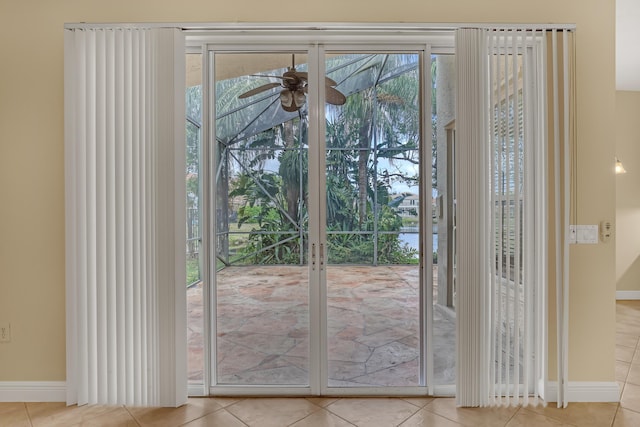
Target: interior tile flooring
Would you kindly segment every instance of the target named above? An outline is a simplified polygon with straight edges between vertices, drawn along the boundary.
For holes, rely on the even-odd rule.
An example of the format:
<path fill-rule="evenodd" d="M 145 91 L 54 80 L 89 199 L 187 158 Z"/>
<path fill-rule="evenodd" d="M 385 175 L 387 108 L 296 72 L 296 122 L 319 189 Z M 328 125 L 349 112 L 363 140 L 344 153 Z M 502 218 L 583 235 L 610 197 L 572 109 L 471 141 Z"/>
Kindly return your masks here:
<path fill-rule="evenodd" d="M 456 408 L 454 398 L 265 398 L 193 398 L 181 408 L 143 408 L 119 406 L 66 406 L 62 403 L 0 403 L 0 426 L 207 426 L 239 427 L 244 426 L 274 427 L 293 426 L 431 426 L 435 427 L 478 426 L 496 427 L 549 426 L 606 427 L 640 426 L 640 301 L 619 301 L 617 306 L 616 355 L 616 378 L 621 388 L 621 403 L 571 403 L 567 409 L 558 409 L 553 405 L 506 406 L 487 408 Z"/>

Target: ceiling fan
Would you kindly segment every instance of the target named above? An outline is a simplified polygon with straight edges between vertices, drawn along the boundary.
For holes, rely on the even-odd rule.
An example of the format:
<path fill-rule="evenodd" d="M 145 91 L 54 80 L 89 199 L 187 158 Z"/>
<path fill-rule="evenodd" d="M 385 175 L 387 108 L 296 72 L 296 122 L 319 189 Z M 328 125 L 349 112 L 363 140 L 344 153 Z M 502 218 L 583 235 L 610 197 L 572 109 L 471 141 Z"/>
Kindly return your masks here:
<path fill-rule="evenodd" d="M 280 102 L 284 110 L 288 112 L 294 112 L 298 110 L 305 104 L 308 82 L 308 72 L 297 71 L 295 67 L 295 55 L 292 55 L 292 64 L 282 76 L 260 75 L 252 75 L 258 77 L 270 77 L 280 79 L 282 82 L 274 82 L 268 83 L 250 90 L 240 95 L 240 99 L 251 97 L 262 92 L 279 86 L 283 88 L 280 93 Z M 333 87 L 338 84 L 333 80 L 325 76 L 325 96 L 326 102 L 335 105 L 342 105 L 346 102 L 346 98 L 341 92 Z"/>

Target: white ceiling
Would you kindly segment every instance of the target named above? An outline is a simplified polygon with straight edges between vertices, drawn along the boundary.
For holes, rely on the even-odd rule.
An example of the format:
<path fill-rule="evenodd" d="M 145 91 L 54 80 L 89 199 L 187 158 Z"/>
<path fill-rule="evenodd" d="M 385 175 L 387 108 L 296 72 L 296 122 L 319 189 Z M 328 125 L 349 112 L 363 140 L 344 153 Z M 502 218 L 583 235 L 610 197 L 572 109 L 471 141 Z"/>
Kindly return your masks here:
<path fill-rule="evenodd" d="M 627 91 L 640 91 L 640 0 L 616 0 L 616 89 Z"/>

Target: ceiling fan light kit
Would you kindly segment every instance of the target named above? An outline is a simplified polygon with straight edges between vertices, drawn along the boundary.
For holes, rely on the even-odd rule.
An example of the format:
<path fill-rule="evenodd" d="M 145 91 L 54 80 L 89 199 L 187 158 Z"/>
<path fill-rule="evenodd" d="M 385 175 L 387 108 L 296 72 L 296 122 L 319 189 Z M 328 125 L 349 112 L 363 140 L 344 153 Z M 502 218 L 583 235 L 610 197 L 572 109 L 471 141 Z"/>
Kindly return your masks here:
<path fill-rule="evenodd" d="M 280 101 L 282 106 L 285 111 L 291 112 L 295 112 L 303 106 L 306 101 L 306 97 L 303 90 L 298 89 L 294 91 L 289 90 L 285 90 L 281 91 L 280 96 Z"/>

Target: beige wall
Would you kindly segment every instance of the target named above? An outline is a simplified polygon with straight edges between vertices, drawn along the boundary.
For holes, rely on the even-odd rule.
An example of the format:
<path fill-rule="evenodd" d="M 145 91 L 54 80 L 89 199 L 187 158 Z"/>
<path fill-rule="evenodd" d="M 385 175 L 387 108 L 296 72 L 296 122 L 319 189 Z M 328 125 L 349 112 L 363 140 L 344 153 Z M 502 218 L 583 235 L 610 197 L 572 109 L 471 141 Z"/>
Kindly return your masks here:
<path fill-rule="evenodd" d="M 584 225 L 615 218 L 615 187 L 611 164 L 614 153 L 611 125 L 614 121 L 615 99 L 614 74 L 614 2 L 609 0 L 540 0 L 533 2 L 514 2 L 510 0 L 398 0 L 391 2 L 376 0 L 299 0 L 294 8 L 285 8 L 264 0 L 211 1 L 124 0 L 5 0 L 0 3 L 0 197 L 0 320 L 12 321 L 13 343 L 0 345 L 0 381 L 61 380 L 65 379 L 64 232 L 63 108 L 63 23 L 68 22 L 284 21 L 467 22 L 556 22 L 577 24 L 578 100 L 578 221 Z M 572 247 L 571 263 L 570 380 L 614 381 L 615 272 L 613 243 Z"/>
<path fill-rule="evenodd" d="M 616 116 L 615 121 L 616 155 L 623 163 L 628 173 L 616 176 L 616 269 L 617 290 L 626 291 L 640 291 L 640 144 L 640 92 L 618 91 L 616 95 Z"/>

